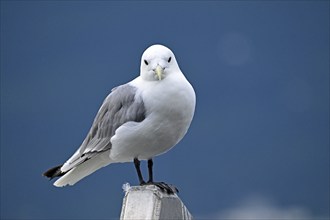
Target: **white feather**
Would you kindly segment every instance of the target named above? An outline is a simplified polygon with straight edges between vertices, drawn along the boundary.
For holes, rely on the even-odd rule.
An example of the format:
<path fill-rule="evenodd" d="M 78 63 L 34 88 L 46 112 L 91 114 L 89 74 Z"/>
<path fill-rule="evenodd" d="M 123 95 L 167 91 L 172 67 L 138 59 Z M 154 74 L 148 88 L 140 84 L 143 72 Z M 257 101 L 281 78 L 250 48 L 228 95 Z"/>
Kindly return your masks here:
<path fill-rule="evenodd" d="M 63 176 L 57 180 L 54 184 L 54 186 L 58 187 L 62 187 L 68 185 L 74 185 L 75 183 L 79 181 L 83 178 L 89 175 L 99 169 L 110 164 L 111 162 L 110 158 L 109 157 L 109 151 L 107 151 L 101 153 L 87 161 L 79 165 L 71 170 Z"/>

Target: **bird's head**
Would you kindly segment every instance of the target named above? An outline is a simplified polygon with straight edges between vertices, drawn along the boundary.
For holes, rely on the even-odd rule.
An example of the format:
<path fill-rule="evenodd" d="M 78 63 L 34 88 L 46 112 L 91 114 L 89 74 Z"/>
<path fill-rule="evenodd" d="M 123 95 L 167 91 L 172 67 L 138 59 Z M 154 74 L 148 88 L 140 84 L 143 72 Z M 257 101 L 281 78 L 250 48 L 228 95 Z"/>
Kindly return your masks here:
<path fill-rule="evenodd" d="M 164 79 L 170 74 L 174 72 L 180 71 L 177 62 L 173 53 L 170 49 L 162 45 L 153 45 L 151 46 L 145 50 L 142 56 L 141 61 L 140 73 L 142 78 L 149 81 L 159 81 Z"/>

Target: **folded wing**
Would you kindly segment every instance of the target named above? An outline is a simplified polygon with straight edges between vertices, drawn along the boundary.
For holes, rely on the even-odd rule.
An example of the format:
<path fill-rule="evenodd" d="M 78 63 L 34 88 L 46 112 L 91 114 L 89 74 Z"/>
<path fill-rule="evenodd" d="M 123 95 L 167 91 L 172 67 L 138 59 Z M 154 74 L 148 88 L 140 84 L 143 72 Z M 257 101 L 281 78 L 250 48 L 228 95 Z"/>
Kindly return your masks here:
<path fill-rule="evenodd" d="M 122 125 L 129 121 L 140 122 L 144 120 L 146 116 L 146 112 L 142 98 L 136 95 L 136 88 L 128 84 L 116 87 L 112 91 L 104 101 L 95 118 L 91 128 L 85 139 L 79 149 L 75 152 L 73 156 L 62 165 L 50 169 L 43 174 L 50 178 L 62 176 L 57 182 L 70 176 L 73 176 L 75 170 L 80 172 L 80 179 L 100 168 L 111 163 L 108 154 L 111 147 L 111 139 L 117 129 Z M 84 166 L 83 170 L 80 169 Z M 85 170 L 89 172 L 83 172 Z"/>

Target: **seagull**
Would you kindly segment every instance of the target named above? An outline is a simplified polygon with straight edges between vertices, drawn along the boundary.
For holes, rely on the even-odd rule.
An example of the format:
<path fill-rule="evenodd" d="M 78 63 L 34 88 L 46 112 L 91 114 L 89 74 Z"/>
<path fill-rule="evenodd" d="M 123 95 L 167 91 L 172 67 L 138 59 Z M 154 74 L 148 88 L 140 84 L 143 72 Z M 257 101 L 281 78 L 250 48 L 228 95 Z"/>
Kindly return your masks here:
<path fill-rule="evenodd" d="M 59 177 L 53 184 L 57 187 L 62 187 L 68 185 L 72 185 L 101 168 L 113 163 L 134 162 L 140 185 L 155 185 L 170 194 L 179 191 L 174 187 L 164 182 L 154 182 L 153 175 L 153 158 L 168 151 L 178 143 L 186 134 L 194 116 L 196 98 L 194 90 L 181 71 L 179 67 L 173 52 L 168 48 L 162 45 L 156 44 L 147 48 L 141 56 L 140 75 L 128 83 L 115 87 L 103 102 L 84 141 L 75 153 L 63 164 L 47 170 L 43 175 L 51 179 Z M 147 182 L 143 179 L 140 167 L 140 160 L 147 160 L 149 178 Z"/>

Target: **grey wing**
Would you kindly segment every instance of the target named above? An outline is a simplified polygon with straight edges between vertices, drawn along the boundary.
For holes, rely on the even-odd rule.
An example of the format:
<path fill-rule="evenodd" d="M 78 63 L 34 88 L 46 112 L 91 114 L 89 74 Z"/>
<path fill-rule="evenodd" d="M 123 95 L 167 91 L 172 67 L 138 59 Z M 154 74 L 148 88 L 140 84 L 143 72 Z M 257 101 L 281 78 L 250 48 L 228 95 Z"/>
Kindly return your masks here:
<path fill-rule="evenodd" d="M 146 116 L 146 112 L 142 98 L 136 96 L 136 88 L 128 84 L 116 87 L 112 91 L 104 101 L 97 114 L 90 130 L 81 146 L 73 156 L 65 163 L 61 169 L 61 171 L 65 172 L 82 163 L 99 153 L 111 149 L 111 139 L 117 128 L 129 121 L 140 122 L 144 120 Z"/>

